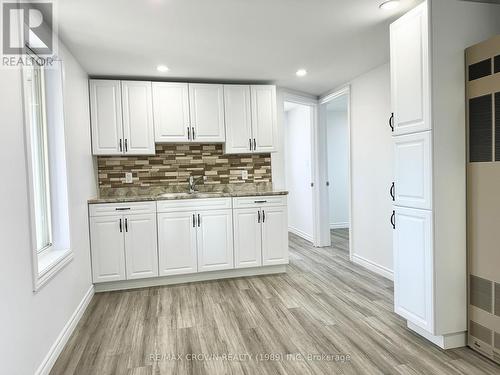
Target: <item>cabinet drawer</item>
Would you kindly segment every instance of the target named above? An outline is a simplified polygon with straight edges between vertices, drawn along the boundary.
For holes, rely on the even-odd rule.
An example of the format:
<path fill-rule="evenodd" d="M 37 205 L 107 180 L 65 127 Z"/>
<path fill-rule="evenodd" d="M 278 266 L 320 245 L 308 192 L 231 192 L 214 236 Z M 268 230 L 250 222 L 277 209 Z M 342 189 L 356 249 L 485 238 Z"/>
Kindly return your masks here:
<path fill-rule="evenodd" d="M 153 201 L 147 201 L 145 202 L 131 202 L 117 203 L 95 204 L 89 204 L 89 212 L 91 217 L 104 216 L 114 215 L 122 213 L 123 214 L 139 214 L 156 213 L 156 203 Z"/>
<path fill-rule="evenodd" d="M 232 207 L 231 202 L 231 198 L 208 198 L 204 199 L 181 199 L 177 200 L 157 201 L 157 209 L 158 213 L 167 212 L 178 212 L 193 211 L 206 210 L 225 209 L 229 209 Z"/>
<path fill-rule="evenodd" d="M 287 203 L 287 199 L 286 195 L 276 195 L 274 196 L 261 196 L 243 197 L 239 197 L 233 198 L 233 207 L 236 208 L 267 207 L 274 206 L 286 206 Z"/>

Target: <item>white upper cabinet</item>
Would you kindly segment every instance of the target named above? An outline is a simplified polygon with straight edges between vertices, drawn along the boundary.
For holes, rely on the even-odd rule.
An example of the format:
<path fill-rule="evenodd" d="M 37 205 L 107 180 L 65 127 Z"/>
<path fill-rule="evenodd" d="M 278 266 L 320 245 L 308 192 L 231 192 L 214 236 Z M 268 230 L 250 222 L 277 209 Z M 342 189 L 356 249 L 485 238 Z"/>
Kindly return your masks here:
<path fill-rule="evenodd" d="M 92 151 L 94 155 L 110 155 L 121 154 L 123 150 L 122 106 L 120 81 L 110 80 L 90 80 L 90 100 L 91 118 L 92 140 Z"/>
<path fill-rule="evenodd" d="M 260 208 L 242 208 L 240 209 L 235 209 L 233 214 L 234 228 L 234 244 L 235 268 L 257 267 L 262 265 L 261 216 L 261 212 Z"/>
<path fill-rule="evenodd" d="M 90 217 L 91 246 L 92 264 L 93 282 L 104 282 L 124 280 L 126 279 L 125 265 L 124 238 L 123 234 L 124 226 L 122 215 L 110 215 L 112 216 Z"/>
<path fill-rule="evenodd" d="M 399 136 L 393 138 L 394 152 L 394 204 L 400 206 L 424 209 L 432 209 L 432 190 L 431 131 L 417 133 Z"/>
<path fill-rule="evenodd" d="M 154 130 L 153 123 L 153 112 L 151 86 L 151 82 L 131 81 L 122 81 L 123 121 L 123 132 L 124 142 L 123 146 L 125 154 L 142 155 L 155 154 Z"/>
<path fill-rule="evenodd" d="M 225 142 L 224 108 L 223 85 L 213 84 L 192 84 L 188 84 L 189 90 L 190 117 L 191 127 L 190 140 L 197 142 Z"/>
<path fill-rule="evenodd" d="M 393 221 L 395 225 L 393 240 L 394 258 L 394 294 L 395 312 L 429 332 L 433 332 L 433 279 L 432 222 L 432 212 L 427 210 L 412 209 L 399 207 L 395 207 Z"/>
<path fill-rule="evenodd" d="M 272 152 L 276 151 L 277 133 L 276 94 L 276 87 L 272 85 L 251 85 L 251 111 L 252 121 L 253 141 L 254 145 L 253 150 L 257 152 Z"/>
<path fill-rule="evenodd" d="M 123 226 L 125 234 L 125 252 L 127 279 L 147 278 L 158 276 L 158 258 L 157 245 L 156 216 L 154 213 L 146 214 L 128 215 L 123 218 L 124 221 Z"/>
<path fill-rule="evenodd" d="M 232 211 L 230 208 L 223 210 L 213 210 L 199 211 L 197 214 L 197 224 L 198 228 L 197 235 L 198 263 L 198 272 L 220 270 L 229 269 L 234 268 L 233 253 Z"/>
<path fill-rule="evenodd" d="M 427 4 L 424 2 L 390 25 L 390 53 L 391 75 L 391 97 L 393 117 L 390 124 L 394 127 L 394 135 L 405 134 L 431 129 L 430 110 L 430 79 L 429 68 L 430 64 L 429 53 L 428 16 Z"/>
<path fill-rule="evenodd" d="M 225 153 L 229 154 L 236 153 L 248 153 L 252 151 L 253 147 L 253 142 L 251 116 L 251 111 L 250 86 L 246 85 L 224 85 L 224 98 L 225 120 L 226 136 Z"/>
<path fill-rule="evenodd" d="M 190 133 L 189 103 L 188 83 L 161 82 L 152 82 L 152 88 L 154 115 L 155 142 L 184 142 L 188 141 L 188 129 Z"/>

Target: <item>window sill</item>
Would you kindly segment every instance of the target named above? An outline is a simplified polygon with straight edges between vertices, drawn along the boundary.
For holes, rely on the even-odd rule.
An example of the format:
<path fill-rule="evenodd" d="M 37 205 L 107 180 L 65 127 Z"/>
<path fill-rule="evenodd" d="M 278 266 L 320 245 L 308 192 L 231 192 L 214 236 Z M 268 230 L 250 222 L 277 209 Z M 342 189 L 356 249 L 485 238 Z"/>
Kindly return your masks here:
<path fill-rule="evenodd" d="M 66 249 L 58 250 L 52 249 L 38 255 L 38 270 L 36 279 L 34 283 L 34 291 L 37 291 L 43 286 L 61 270 L 66 265 L 73 259 L 73 253 L 70 249 Z"/>

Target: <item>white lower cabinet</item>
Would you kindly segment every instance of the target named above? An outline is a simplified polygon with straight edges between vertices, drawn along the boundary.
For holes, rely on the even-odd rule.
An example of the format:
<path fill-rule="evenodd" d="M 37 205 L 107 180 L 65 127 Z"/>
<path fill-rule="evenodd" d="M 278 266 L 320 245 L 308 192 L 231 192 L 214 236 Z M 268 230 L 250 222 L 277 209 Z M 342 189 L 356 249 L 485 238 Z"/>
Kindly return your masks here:
<path fill-rule="evenodd" d="M 191 212 L 174 212 L 170 213 L 158 213 L 158 233 L 159 255 L 159 272 L 160 276 L 191 273 L 197 272 L 196 224 L 195 219 L 195 214 Z"/>
<path fill-rule="evenodd" d="M 234 268 L 233 253 L 232 209 L 221 210 L 201 211 L 197 214 L 197 238 L 198 260 L 198 272 L 220 270 L 229 269 Z"/>
<path fill-rule="evenodd" d="M 289 262 L 288 255 L 288 235 L 287 212 L 286 206 L 279 207 L 267 207 L 262 209 L 262 264 L 265 266 L 269 265 L 286 264 Z"/>
<path fill-rule="evenodd" d="M 260 221 L 260 208 L 242 208 L 234 210 L 234 237 L 235 259 L 235 268 L 257 267 L 262 265 L 262 242 L 261 238 L 262 228 Z"/>
<path fill-rule="evenodd" d="M 393 221 L 395 226 L 393 238 L 394 260 L 394 290 L 395 312 L 429 332 L 433 332 L 433 297 L 432 293 L 433 289 L 432 228 L 432 211 L 399 207 L 394 207 L 394 217 Z"/>
<path fill-rule="evenodd" d="M 125 260 L 124 247 L 123 224 L 122 215 L 113 215 L 115 216 L 90 217 L 91 246 L 93 282 L 102 282 L 122 280 L 126 279 L 125 272 Z"/>
<path fill-rule="evenodd" d="M 154 202 L 147 203 L 111 204 L 94 205 L 90 207 L 90 229 L 92 262 L 93 280 L 95 283 L 154 277 L 158 276 L 158 259 L 155 208 Z"/>

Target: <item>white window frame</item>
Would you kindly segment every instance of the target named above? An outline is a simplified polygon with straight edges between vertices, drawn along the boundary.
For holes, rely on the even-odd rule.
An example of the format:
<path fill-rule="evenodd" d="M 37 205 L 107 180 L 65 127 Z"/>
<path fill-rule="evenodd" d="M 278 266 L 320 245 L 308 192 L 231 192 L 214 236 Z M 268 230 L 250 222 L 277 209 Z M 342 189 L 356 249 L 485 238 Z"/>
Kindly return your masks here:
<path fill-rule="evenodd" d="M 29 227 L 32 259 L 33 291 L 36 292 L 58 273 L 61 269 L 73 259 L 73 253 L 69 244 L 69 214 L 67 210 L 67 180 L 62 181 L 62 187 L 53 186 L 51 168 L 48 156 L 51 150 L 47 148 L 47 159 L 43 162 L 48 164 L 47 170 L 49 174 L 47 185 L 48 189 L 58 188 L 54 191 L 46 191 L 51 218 L 49 226 L 50 236 L 50 244 L 42 249 L 38 249 L 37 242 L 37 225 L 35 203 L 35 171 L 33 146 L 34 148 L 34 139 L 32 119 L 32 81 L 33 67 L 25 66 L 22 70 L 23 93 L 24 101 L 25 146 L 28 188 L 28 198 L 30 223 Z M 66 203 L 66 215 L 58 216 L 53 209 L 55 204 L 60 204 L 54 201 L 54 193 L 59 193 L 61 189 L 65 189 L 62 200 Z M 45 123 L 45 129 L 48 134 L 50 125 L 47 121 L 47 104 L 44 98 L 46 88 L 42 72 L 42 101 L 43 107 L 40 112 L 42 119 Z M 62 102 L 63 73 L 62 62 L 58 61 L 61 77 L 61 91 L 60 96 Z M 66 172 L 65 151 L 63 146 L 64 169 L 63 177 Z M 57 222 L 58 218 L 68 222 Z M 57 212 L 61 212 L 61 207 L 57 207 Z M 49 68 L 41 67 L 42 71 Z M 63 112 L 63 105 L 61 101 L 61 109 Z M 45 145 L 50 148 L 50 143 Z M 58 235 L 61 239 L 56 238 Z"/>

